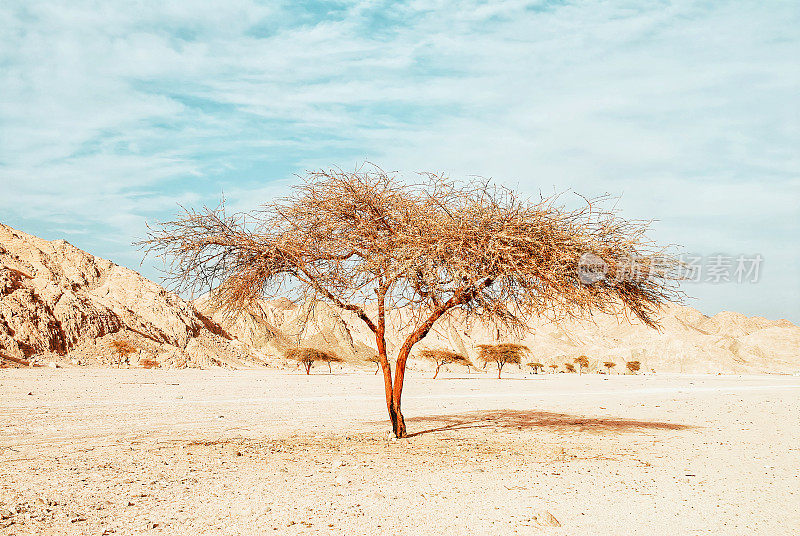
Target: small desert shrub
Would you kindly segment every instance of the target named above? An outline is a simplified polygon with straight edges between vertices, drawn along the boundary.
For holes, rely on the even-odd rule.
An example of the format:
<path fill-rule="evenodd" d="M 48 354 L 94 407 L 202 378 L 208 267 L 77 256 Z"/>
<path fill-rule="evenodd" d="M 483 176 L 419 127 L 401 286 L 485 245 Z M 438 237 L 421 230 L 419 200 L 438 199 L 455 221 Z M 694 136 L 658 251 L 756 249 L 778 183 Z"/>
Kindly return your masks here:
<path fill-rule="evenodd" d="M 128 341 L 121 339 L 115 339 L 110 344 L 111 349 L 118 359 L 118 365 L 128 361 L 130 355 L 138 351 L 137 347 Z"/>
<path fill-rule="evenodd" d="M 556 373 L 557 368 L 558 370 L 559 365 L 557 364 L 552 364 L 548 366 L 552 369 L 552 373 Z"/>
<path fill-rule="evenodd" d="M 616 366 L 616 363 L 608 361 L 607 361 L 603 363 L 603 366 L 607 369 L 608 373 L 609 375 L 612 368 Z"/>
<path fill-rule="evenodd" d="M 463 364 L 469 368 L 472 365 L 468 358 L 461 354 L 444 349 L 427 349 L 420 352 L 420 357 L 434 362 L 436 366 L 436 370 L 433 378 L 436 378 L 441 367 L 448 364 L 455 363 Z"/>
<path fill-rule="evenodd" d="M 157 368 L 159 367 L 159 363 L 156 360 L 148 358 L 142 358 L 141 360 L 140 358 L 138 365 L 141 367 L 146 369 Z"/>
<path fill-rule="evenodd" d="M 332 352 L 311 348 L 304 348 L 290 348 L 285 353 L 285 358 L 297 361 L 304 367 L 306 374 L 310 374 L 310 369 L 315 361 L 319 361 L 326 362 L 329 367 L 329 372 L 332 372 L 330 363 L 335 362 L 339 363 L 345 361 L 341 358 Z"/>
<path fill-rule="evenodd" d="M 571 363 L 565 363 L 564 365 L 566 370 L 570 373 L 574 373 L 576 371 L 574 365 Z"/>
<path fill-rule="evenodd" d="M 633 374 L 634 374 L 640 370 L 641 365 L 639 361 L 629 361 L 631 362 L 626 362 L 626 367 L 629 372 Z"/>
<path fill-rule="evenodd" d="M 501 378 L 501 373 L 504 366 L 509 363 L 520 364 L 525 354 L 530 351 L 528 347 L 520 344 L 503 343 L 495 345 L 479 345 L 479 360 L 484 361 L 484 367 L 491 362 L 497 366 L 498 372 L 498 379 Z"/>

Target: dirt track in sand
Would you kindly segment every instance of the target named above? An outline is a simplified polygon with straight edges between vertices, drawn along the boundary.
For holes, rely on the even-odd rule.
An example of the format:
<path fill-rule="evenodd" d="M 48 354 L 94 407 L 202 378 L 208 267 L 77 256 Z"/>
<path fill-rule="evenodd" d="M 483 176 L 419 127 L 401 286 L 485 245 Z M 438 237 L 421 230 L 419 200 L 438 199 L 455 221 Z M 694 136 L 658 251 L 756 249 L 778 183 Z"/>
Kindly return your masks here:
<path fill-rule="evenodd" d="M 409 378 L 404 407 L 411 438 L 395 442 L 387 440 L 380 380 L 368 372 L 305 375 L 268 371 L 171 371 L 151 370 L 21 369 L 0 371 L 0 515 L 0 534 L 524 534 L 529 533 L 606 535 L 795 534 L 800 522 L 796 507 L 800 496 L 800 377 L 539 375 L 498 380 L 479 374 L 433 380 L 413 375 Z M 542 512 L 552 512 L 562 527 L 541 527 Z"/>

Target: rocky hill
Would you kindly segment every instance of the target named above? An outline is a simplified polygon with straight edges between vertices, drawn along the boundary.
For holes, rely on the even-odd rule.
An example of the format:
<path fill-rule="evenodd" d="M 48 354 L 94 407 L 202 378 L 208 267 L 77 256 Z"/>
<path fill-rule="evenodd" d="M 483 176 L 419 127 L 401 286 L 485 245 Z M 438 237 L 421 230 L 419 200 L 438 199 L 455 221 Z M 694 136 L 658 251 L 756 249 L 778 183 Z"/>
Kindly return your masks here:
<path fill-rule="evenodd" d="M 197 313 L 192 305 L 133 271 L 87 253 L 62 240 L 47 241 L 0 224 L 0 360 L 7 364 L 25 364 L 32 360 L 55 360 L 68 355 L 73 362 L 101 365 L 135 365 L 140 362 L 152 366 L 193 367 L 219 365 L 241 367 L 253 363 L 248 347 L 232 338 L 210 320 Z M 112 350 L 113 341 L 127 341 L 134 349 L 128 357 L 122 357 Z"/>

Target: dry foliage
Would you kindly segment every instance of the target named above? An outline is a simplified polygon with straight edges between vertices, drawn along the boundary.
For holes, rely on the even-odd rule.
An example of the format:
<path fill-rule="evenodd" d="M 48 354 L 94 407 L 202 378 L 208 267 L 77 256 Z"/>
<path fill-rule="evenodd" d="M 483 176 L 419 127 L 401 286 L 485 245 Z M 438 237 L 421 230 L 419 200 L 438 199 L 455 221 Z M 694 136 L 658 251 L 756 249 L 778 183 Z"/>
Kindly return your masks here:
<path fill-rule="evenodd" d="M 573 364 L 569 363 L 565 363 L 564 365 L 567 372 L 572 373 L 576 372 L 576 370 Z"/>
<path fill-rule="evenodd" d="M 603 365 L 607 370 L 608 374 L 610 374 L 611 368 L 615 367 L 616 365 L 616 363 L 608 361 L 607 361 L 603 363 Z"/>
<path fill-rule="evenodd" d="M 304 367 L 306 374 L 310 374 L 310 369 L 315 361 L 319 361 L 327 363 L 329 368 L 329 373 L 332 373 L 331 363 L 340 363 L 345 361 L 333 352 L 312 348 L 299 347 L 301 348 L 291 348 L 285 351 L 285 358 L 297 361 Z"/>
<path fill-rule="evenodd" d="M 548 367 L 551 368 L 553 373 L 555 373 L 559 366 L 558 364 L 552 364 Z"/>
<path fill-rule="evenodd" d="M 426 335 L 437 320 L 457 309 L 467 317 L 522 331 L 532 316 L 544 316 L 555 322 L 596 312 L 634 314 L 651 327 L 661 303 L 680 300 L 673 271 L 677 263 L 644 238 L 648 222 L 627 221 L 602 208 L 603 200 L 591 200 L 578 209 L 563 208 L 558 196 L 530 201 L 485 182 L 457 183 L 441 175 L 421 174 L 418 184 L 409 184 L 375 166 L 350 172 L 331 170 L 309 172 L 289 197 L 275 200 L 248 214 L 228 214 L 222 205 L 215 209 L 187 210 L 175 220 L 153 227 L 141 245 L 169 262 L 167 281 L 182 289 L 213 290 L 214 302 L 233 312 L 252 306 L 259 298 L 285 296 L 295 300 L 322 300 L 355 314 L 374 332 L 384 375 L 387 408 L 397 437 L 407 435 L 400 405 L 405 369 L 412 347 Z M 386 350 L 386 311 L 403 308 L 408 330 L 392 369 Z M 369 315 L 364 305 L 373 305 Z"/>
<path fill-rule="evenodd" d="M 503 367 L 509 363 L 519 365 L 527 352 L 529 352 L 529 348 L 523 345 L 508 343 L 493 345 L 478 345 L 479 353 L 479 360 L 484 362 L 484 366 L 489 363 L 495 363 L 498 370 L 498 378 L 500 378 Z"/>
<path fill-rule="evenodd" d="M 434 373 L 433 380 L 437 377 L 441 367 L 448 364 L 458 363 L 463 364 L 469 368 L 472 364 L 466 356 L 444 349 L 426 349 L 420 352 L 420 357 L 434 362 L 436 366 L 435 375 Z"/>
<path fill-rule="evenodd" d="M 641 365 L 639 361 L 628 361 L 630 362 L 626 362 L 626 368 L 627 368 L 629 372 L 634 373 L 638 372 L 640 369 Z"/>

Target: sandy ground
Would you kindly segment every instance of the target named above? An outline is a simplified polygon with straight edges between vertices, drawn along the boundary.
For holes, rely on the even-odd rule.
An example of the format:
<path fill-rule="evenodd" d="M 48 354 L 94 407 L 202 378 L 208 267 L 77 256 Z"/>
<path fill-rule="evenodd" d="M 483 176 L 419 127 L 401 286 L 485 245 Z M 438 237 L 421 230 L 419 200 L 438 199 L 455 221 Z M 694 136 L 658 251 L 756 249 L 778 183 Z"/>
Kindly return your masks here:
<path fill-rule="evenodd" d="M 0 369 L 0 534 L 348 534 L 411 534 L 773 535 L 800 534 L 800 378 L 787 376 L 583 375 L 510 376 L 502 381 L 485 374 L 450 374 L 435 381 L 417 374 L 408 379 L 404 403 L 411 439 L 389 441 L 380 379 L 368 372 L 305 375 L 271 371 Z M 561 527 L 547 527 L 549 511 Z"/>

